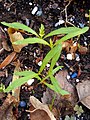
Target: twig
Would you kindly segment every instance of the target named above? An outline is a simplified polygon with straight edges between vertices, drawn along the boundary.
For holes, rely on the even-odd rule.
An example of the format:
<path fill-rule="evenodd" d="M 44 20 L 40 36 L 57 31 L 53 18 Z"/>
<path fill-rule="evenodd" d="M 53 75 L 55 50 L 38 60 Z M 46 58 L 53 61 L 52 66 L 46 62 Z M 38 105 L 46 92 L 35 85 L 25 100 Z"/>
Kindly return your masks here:
<path fill-rule="evenodd" d="M 69 0 L 68 4 L 66 5 L 64 10 L 61 12 L 65 12 L 65 16 L 66 20 L 65 21 L 65 26 L 68 26 L 66 24 L 69 24 L 75 27 L 75 25 L 68 21 L 67 8 L 70 4 L 72 1 L 73 0 Z"/>

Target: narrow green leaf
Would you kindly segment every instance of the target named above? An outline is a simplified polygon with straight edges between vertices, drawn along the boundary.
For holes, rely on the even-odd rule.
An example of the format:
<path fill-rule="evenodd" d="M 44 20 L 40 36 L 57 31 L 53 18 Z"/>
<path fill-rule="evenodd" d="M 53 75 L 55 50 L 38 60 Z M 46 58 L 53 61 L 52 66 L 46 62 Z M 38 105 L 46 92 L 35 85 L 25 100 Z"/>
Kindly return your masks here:
<path fill-rule="evenodd" d="M 41 38 L 45 35 L 45 29 L 43 24 L 41 24 L 41 26 L 39 30 L 39 34 Z"/>
<path fill-rule="evenodd" d="M 54 87 L 54 91 L 62 95 L 66 95 L 69 94 L 69 93 L 61 88 L 58 82 L 54 76 L 50 75 L 50 78 L 52 83 Z"/>
<path fill-rule="evenodd" d="M 74 37 L 84 33 L 89 30 L 89 27 L 85 27 L 77 31 L 74 31 L 70 33 L 63 37 L 55 43 L 56 44 L 54 45 L 59 44 L 64 41 Z"/>
<path fill-rule="evenodd" d="M 33 34 L 37 36 L 38 38 L 38 35 L 34 30 L 27 26 L 18 22 L 9 23 L 3 22 L 0 23 L 2 24 L 9 27 L 23 30 Z"/>
<path fill-rule="evenodd" d="M 28 76 L 32 74 L 36 74 L 36 73 L 32 71 L 28 71 L 27 70 L 23 71 L 18 71 L 14 73 L 15 75 L 20 76 L 25 76 L 23 77 Z"/>
<path fill-rule="evenodd" d="M 61 34 L 65 34 L 72 33 L 72 32 L 80 30 L 80 28 L 74 27 L 65 27 L 67 28 L 64 27 L 62 28 L 60 28 L 53 31 L 48 34 L 43 38 L 46 38 L 52 36 Z"/>
<path fill-rule="evenodd" d="M 19 40 L 15 42 L 12 43 L 17 45 L 21 44 L 33 44 L 37 43 L 46 45 L 50 46 L 49 43 L 42 39 L 38 38 L 27 38 L 23 40 Z"/>
<path fill-rule="evenodd" d="M 31 75 L 29 74 L 35 74 L 33 73 L 38 74 L 32 71 L 30 71 L 24 70 L 26 71 L 19 71 L 14 73 L 15 75 L 23 77 L 21 76 L 25 76 L 24 77 Z M 40 80 L 42 79 L 38 76 L 35 77 L 39 80 Z"/>
<path fill-rule="evenodd" d="M 58 51 L 61 49 L 61 45 L 56 45 L 55 47 L 50 50 L 43 60 L 42 64 L 40 68 L 39 73 L 41 73 L 45 67 L 48 62 L 52 59 L 57 52 Z"/>
<path fill-rule="evenodd" d="M 9 92 L 14 89 L 22 85 L 28 81 L 30 79 L 34 78 L 38 76 L 39 75 L 33 72 L 32 74 L 32 70 L 29 75 L 29 76 L 22 77 L 12 82 L 5 90 L 5 92 Z"/>
<path fill-rule="evenodd" d="M 46 82 L 43 83 L 49 88 L 54 91 L 54 86 L 53 85 Z"/>
<path fill-rule="evenodd" d="M 62 48 L 62 45 L 60 45 L 61 47 L 59 51 L 57 51 L 57 52 L 54 56 L 51 61 L 50 70 L 49 68 L 49 73 L 53 71 L 53 68 L 55 65 L 60 56 Z"/>
<path fill-rule="evenodd" d="M 53 75 L 64 66 L 57 66 L 54 70 L 53 68 L 52 75 Z"/>

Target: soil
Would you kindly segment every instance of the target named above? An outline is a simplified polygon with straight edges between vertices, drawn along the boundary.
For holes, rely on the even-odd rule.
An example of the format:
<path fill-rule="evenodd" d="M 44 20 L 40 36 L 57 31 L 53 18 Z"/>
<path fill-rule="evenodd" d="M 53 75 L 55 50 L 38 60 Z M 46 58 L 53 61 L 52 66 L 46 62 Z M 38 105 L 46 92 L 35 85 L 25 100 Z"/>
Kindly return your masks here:
<path fill-rule="evenodd" d="M 60 19 L 65 20 L 66 20 L 66 18 L 64 10 L 66 5 L 67 5 L 69 0 L 20 0 L 0 0 L 0 22 L 4 21 L 7 22 L 15 22 L 17 21 L 23 23 L 27 25 L 33 29 L 38 32 L 41 23 L 45 25 L 45 32 L 48 33 L 53 30 L 64 26 L 71 26 L 71 24 L 66 23 L 57 25 Z M 81 52 L 75 52 L 79 55 L 80 59 L 80 62 L 79 60 L 75 66 L 76 61 L 74 60 L 69 60 L 60 58 L 58 62 L 59 65 L 63 65 L 68 71 L 69 73 L 71 72 L 69 68 L 68 68 L 66 64 L 70 66 L 74 66 L 74 71 L 78 71 L 78 67 L 81 66 L 82 74 L 78 77 L 79 81 L 86 80 L 86 79 L 90 80 L 90 29 L 89 31 L 82 35 L 81 35 L 79 40 L 81 45 L 88 48 L 88 52 L 84 54 L 79 53 Z M 67 17 L 69 22 L 76 26 L 81 28 L 85 26 L 90 26 L 89 19 L 90 18 L 85 17 L 85 14 L 89 14 L 90 5 L 90 1 L 88 0 L 82 0 L 80 1 L 76 0 L 72 0 L 72 1 L 67 8 Z M 17 54 L 17 60 L 18 58 L 22 66 L 20 66 L 22 70 L 28 70 L 32 69 L 37 72 L 39 68 L 38 64 L 37 63 L 37 58 L 41 58 L 45 56 L 49 49 L 48 47 L 43 47 L 40 51 L 40 46 L 36 44 L 34 45 L 29 45 L 23 48 L 19 54 Z M 25 108 L 19 107 L 18 117 L 17 120 L 30 120 L 30 118 L 29 113 L 25 112 L 26 109 L 29 109 L 30 105 L 29 104 L 29 97 L 32 95 L 39 99 L 40 101 L 43 96 L 43 93 L 46 89 L 46 87 L 42 85 L 37 85 L 38 81 L 36 81 L 30 86 L 26 85 L 26 84 L 21 86 L 20 95 L 20 101 L 24 101 L 28 104 Z M 0 76 L 0 83 L 2 83 L 7 87 L 12 80 L 13 74 L 15 67 L 14 63 L 11 63 L 3 69 L 0 70 L 0 73 L 4 71 L 5 74 L 1 75 Z M 0 51 L 0 64 L 13 50 L 13 49 L 6 31 L 6 27 L 0 24 L 5 33 L 1 32 L 3 31 L 1 30 L 0 40 L 5 39 L 10 47 L 11 51 L 5 51 L 7 50 Z M 90 120 L 90 110 L 88 109 L 80 103 L 79 104 L 83 106 L 84 112 L 80 117 L 76 116 L 77 118 L 75 119 L 80 120 Z M 77 85 L 76 78 L 73 78 L 73 82 L 72 80 L 68 81 L 71 82 L 75 87 L 76 83 Z M 32 12 L 36 5 L 38 8 L 34 15 Z M 62 51 L 61 57 L 63 54 L 66 58 L 66 52 Z M 64 119 L 63 114 L 60 119 L 60 120 Z M 34 52 L 36 55 L 36 57 L 34 57 Z M 6 71 L 7 72 L 7 76 L 6 77 Z M 1 103 L 0 103 L 1 106 L 3 104 Z"/>

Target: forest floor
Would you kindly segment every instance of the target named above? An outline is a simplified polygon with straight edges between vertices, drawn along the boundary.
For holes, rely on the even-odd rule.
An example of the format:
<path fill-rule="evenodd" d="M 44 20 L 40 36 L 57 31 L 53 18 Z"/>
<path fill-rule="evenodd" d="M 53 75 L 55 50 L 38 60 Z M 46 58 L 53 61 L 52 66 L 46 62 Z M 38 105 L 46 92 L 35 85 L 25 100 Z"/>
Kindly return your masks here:
<path fill-rule="evenodd" d="M 66 85 L 65 89 L 72 93 L 72 95 L 69 99 L 67 96 L 61 97 L 63 96 L 56 97 L 52 106 L 52 112 L 56 118 L 56 120 L 90 120 L 90 88 L 89 90 L 90 84 L 90 29 L 89 31 L 80 36 L 78 40 L 76 36 L 75 40 L 71 39 L 65 43 L 69 45 L 69 47 L 64 49 L 63 49 L 60 57 L 58 61 L 57 62 L 57 66 L 59 65 L 63 66 L 63 69 L 56 73 L 56 78 L 59 79 L 63 79 L 64 81 L 60 81 L 61 83 Z M 19 22 L 24 24 L 35 30 L 38 33 L 41 23 L 45 26 L 45 32 L 46 34 L 55 29 L 68 26 L 75 26 L 81 28 L 88 26 L 90 27 L 89 14 L 90 5 L 90 1 L 88 0 L 71 0 L 73 1 L 67 0 L 0 0 L 0 22 L 4 21 L 7 22 Z M 3 83 L 6 87 L 9 85 L 13 78 L 13 74 L 18 63 L 21 70 L 32 70 L 36 72 L 38 71 L 40 67 L 39 62 L 43 60 L 44 57 L 49 50 L 48 46 L 43 46 L 41 49 L 39 44 L 34 44 L 32 45 L 28 45 L 22 48 L 22 49 L 19 54 L 18 52 L 17 54 L 13 61 L 12 61 L 5 67 L 0 69 L 0 83 Z M 19 94 L 19 99 L 20 99 L 18 107 L 12 109 L 15 116 L 15 118 L 11 118 L 11 120 L 36 120 L 32 118 L 30 118 L 30 113 L 29 108 L 30 110 L 31 105 L 29 102 L 30 96 L 34 96 L 35 97 L 42 102 L 47 103 L 45 104 L 51 105 L 54 97 L 53 94 L 55 93 L 48 89 L 47 87 L 42 84 L 38 84 L 38 80 L 34 80 L 34 82 L 30 85 L 27 83 L 21 86 Z M 2 63 L 7 56 L 8 56 L 13 52 L 13 48 L 9 38 L 9 35 L 7 33 L 7 27 L 6 27 L 1 24 L 0 25 L 0 63 Z M 7 119 L 3 117 L 3 115 L 10 116 L 5 112 L 1 113 L 1 110 L 3 110 L 7 111 L 10 104 L 7 106 L 5 101 L 7 98 L 7 94 L 2 95 L 1 93 L 0 102 L 0 111 L 2 119 L 2 120 L 6 120 Z M 69 53 L 74 53 L 74 54 L 73 58 L 69 58 L 67 57 Z M 82 47 L 80 48 L 74 48 L 74 44 L 78 44 Z M 76 104 L 78 104 L 78 110 L 74 110 Z M 57 36 L 52 38 L 54 41 L 59 37 Z M 81 112 L 80 117 L 77 113 L 78 111 Z M 15 99 L 11 97 L 13 96 L 9 96 L 10 98 L 8 99 Z M 82 106 L 81 111 L 79 110 L 80 106 Z M 21 102 L 26 105 L 21 105 Z M 26 37 L 29 35 L 23 35 Z M 5 108 L 5 104 L 7 107 L 8 108 Z M 48 64 L 46 69 L 48 69 Z M 74 118 L 69 118 L 72 116 Z M 38 118 L 36 115 L 36 119 Z M 83 95 L 80 94 L 82 93 Z M 3 106 L 4 103 L 4 107 Z"/>

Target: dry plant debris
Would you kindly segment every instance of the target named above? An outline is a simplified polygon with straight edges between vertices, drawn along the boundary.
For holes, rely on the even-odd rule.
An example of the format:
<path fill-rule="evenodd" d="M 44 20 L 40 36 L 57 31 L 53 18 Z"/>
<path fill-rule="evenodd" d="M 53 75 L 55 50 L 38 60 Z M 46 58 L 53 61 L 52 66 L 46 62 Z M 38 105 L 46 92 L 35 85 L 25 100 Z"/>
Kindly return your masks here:
<path fill-rule="evenodd" d="M 42 103 L 37 99 L 33 96 L 30 97 L 30 102 L 34 109 L 32 110 L 30 110 L 30 112 L 31 120 L 37 120 L 35 119 L 42 120 L 56 120 L 56 119 L 52 113 L 49 109 L 47 105 Z"/>
<path fill-rule="evenodd" d="M 79 98 L 79 101 L 89 109 L 90 109 L 90 81 L 88 80 L 84 81 L 81 82 L 83 83 L 78 83 L 77 86 L 76 86 Z"/>
<path fill-rule="evenodd" d="M 1 107 L 0 105 L 0 120 L 16 120 L 16 118 L 13 114 L 13 111 L 12 110 L 14 105 L 17 105 L 17 102 L 14 97 L 12 97 L 9 93 L 3 104 L 2 105 Z"/>

